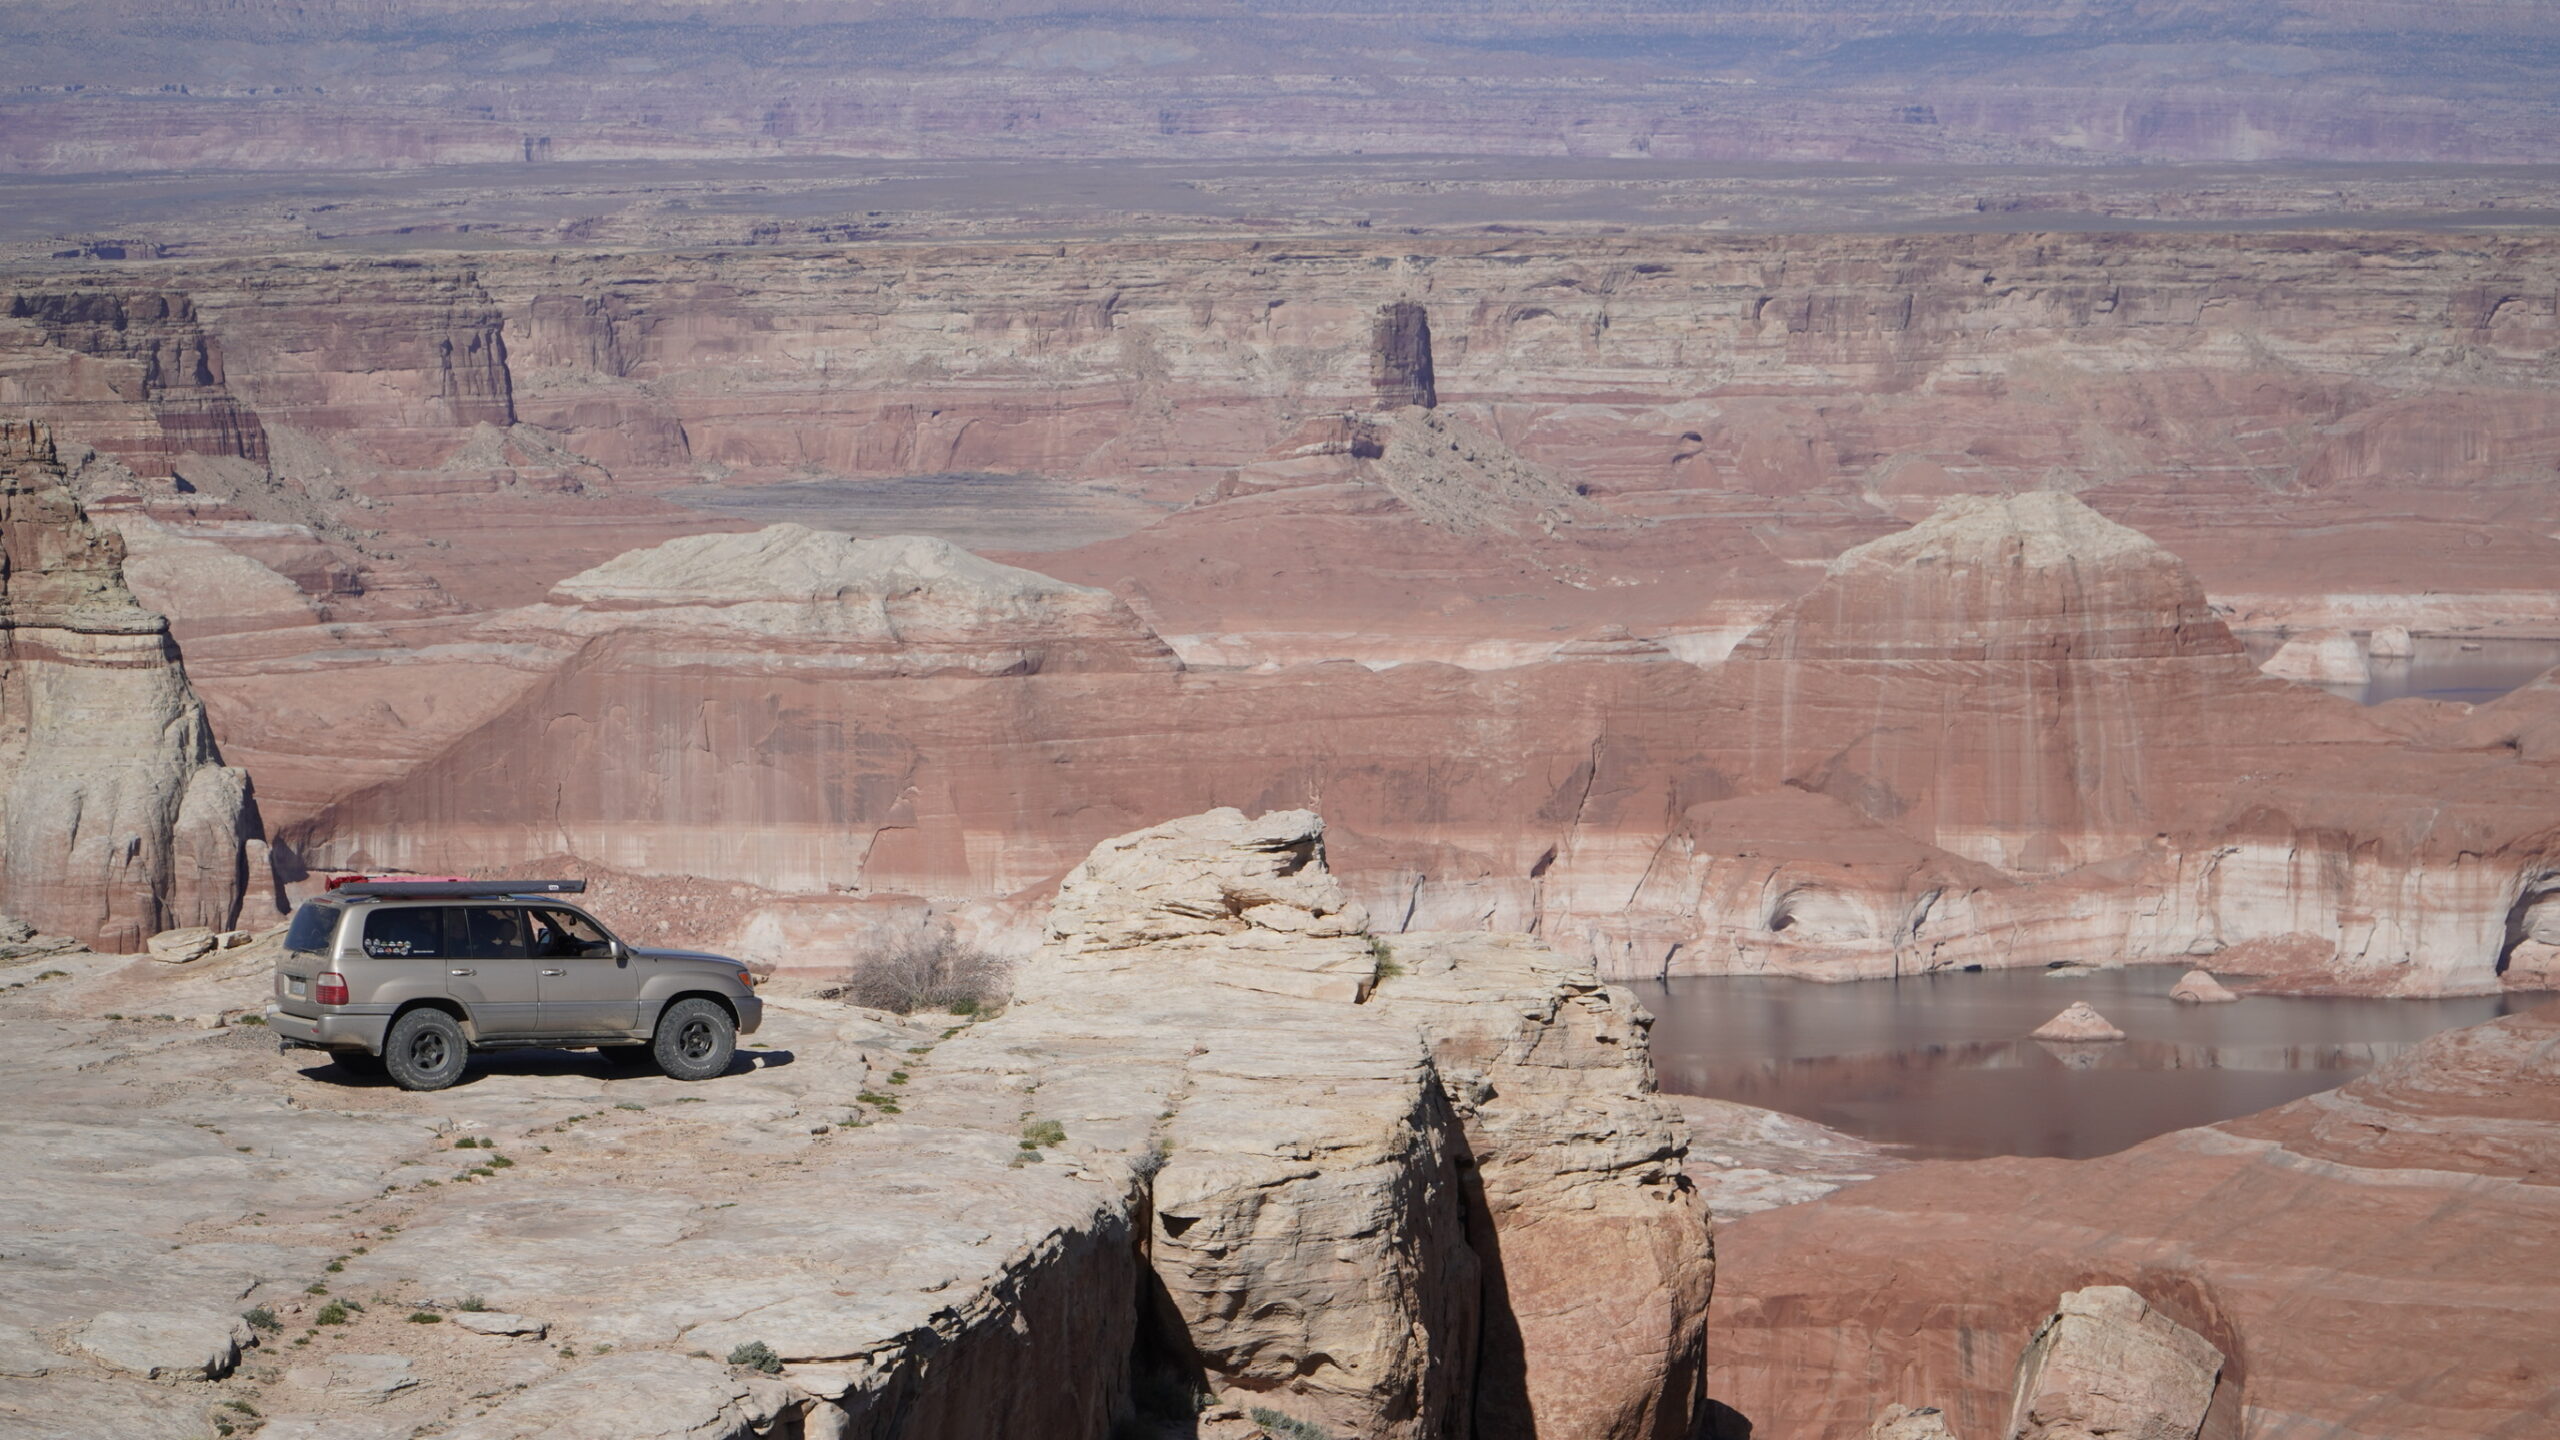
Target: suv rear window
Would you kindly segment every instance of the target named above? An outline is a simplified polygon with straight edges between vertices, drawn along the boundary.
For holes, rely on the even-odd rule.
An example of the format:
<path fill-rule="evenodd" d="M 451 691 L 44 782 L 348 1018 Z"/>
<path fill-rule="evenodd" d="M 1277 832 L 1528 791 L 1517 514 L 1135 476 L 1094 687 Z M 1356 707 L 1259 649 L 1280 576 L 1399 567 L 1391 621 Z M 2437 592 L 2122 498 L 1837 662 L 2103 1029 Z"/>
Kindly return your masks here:
<path fill-rule="evenodd" d="M 287 951 L 306 952 L 324 952 L 330 948 L 337 922 L 343 912 L 341 906 L 314 901 L 304 903 L 297 909 L 284 941 Z"/>
<path fill-rule="evenodd" d="M 366 956 L 378 958 L 434 957 L 445 954 L 444 907 L 427 906 L 373 910 L 365 916 L 363 946 Z"/>

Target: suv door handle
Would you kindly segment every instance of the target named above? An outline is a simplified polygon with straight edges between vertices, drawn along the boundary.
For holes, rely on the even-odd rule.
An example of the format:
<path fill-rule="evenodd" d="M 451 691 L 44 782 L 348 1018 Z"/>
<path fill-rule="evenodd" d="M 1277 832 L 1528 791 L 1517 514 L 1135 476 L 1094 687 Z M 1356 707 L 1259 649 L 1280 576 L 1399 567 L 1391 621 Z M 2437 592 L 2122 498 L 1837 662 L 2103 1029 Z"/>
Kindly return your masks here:
<path fill-rule="evenodd" d="M 449 969 L 449 976 L 471 976 L 476 975 L 476 969 L 463 968 Z"/>
<path fill-rule="evenodd" d="M 561 969 L 548 969 L 546 968 L 539 971 L 542 976 L 561 976 L 565 975 L 565 970 Z"/>

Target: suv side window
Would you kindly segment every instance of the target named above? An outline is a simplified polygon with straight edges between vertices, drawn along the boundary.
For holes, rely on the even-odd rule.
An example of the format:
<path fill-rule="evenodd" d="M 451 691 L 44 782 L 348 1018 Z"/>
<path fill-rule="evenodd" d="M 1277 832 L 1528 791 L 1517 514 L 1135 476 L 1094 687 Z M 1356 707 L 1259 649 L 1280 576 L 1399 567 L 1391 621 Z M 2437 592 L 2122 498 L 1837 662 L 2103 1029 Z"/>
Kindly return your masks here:
<path fill-rule="evenodd" d="M 530 959 L 525 910 L 511 906 L 472 906 L 450 908 L 455 958 L 485 960 Z"/>
<path fill-rule="evenodd" d="M 440 907 L 411 907 L 371 910 L 365 917 L 362 947 L 367 956 L 375 958 L 435 957 L 446 954 L 444 912 Z"/>
<path fill-rule="evenodd" d="M 573 958 L 606 957 L 612 953 L 612 941 L 591 919 L 573 911 L 538 909 L 531 912 L 533 953 L 540 958 L 568 957 Z"/>

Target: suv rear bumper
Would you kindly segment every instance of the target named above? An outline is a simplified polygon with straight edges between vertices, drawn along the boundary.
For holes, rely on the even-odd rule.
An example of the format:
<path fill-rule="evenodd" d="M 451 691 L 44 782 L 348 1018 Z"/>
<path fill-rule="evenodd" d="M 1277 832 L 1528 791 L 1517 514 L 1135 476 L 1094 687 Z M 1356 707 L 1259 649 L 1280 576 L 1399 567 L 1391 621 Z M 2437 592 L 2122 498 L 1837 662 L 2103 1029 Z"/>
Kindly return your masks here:
<path fill-rule="evenodd" d="M 272 1007 L 266 1013 L 267 1026 L 289 1047 L 295 1046 L 328 1050 L 361 1050 L 380 1055 L 391 1016 L 387 1013 L 333 1013 L 314 1018 L 292 1014 Z"/>

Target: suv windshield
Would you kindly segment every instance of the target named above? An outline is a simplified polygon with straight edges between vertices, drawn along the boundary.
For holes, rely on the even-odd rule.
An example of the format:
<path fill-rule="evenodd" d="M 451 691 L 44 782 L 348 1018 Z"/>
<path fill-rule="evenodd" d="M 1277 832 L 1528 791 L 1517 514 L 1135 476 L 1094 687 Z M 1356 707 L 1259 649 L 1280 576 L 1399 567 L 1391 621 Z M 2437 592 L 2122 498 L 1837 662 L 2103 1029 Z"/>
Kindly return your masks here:
<path fill-rule="evenodd" d="M 311 900 L 301 905 L 296 912 L 285 939 L 285 947 L 288 951 L 305 952 L 320 952 L 329 949 L 336 924 L 342 912 L 341 906 Z"/>

